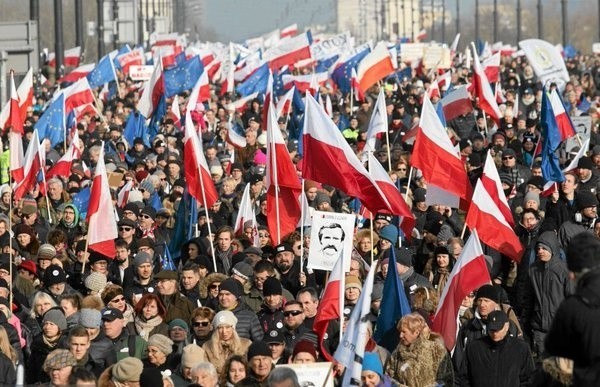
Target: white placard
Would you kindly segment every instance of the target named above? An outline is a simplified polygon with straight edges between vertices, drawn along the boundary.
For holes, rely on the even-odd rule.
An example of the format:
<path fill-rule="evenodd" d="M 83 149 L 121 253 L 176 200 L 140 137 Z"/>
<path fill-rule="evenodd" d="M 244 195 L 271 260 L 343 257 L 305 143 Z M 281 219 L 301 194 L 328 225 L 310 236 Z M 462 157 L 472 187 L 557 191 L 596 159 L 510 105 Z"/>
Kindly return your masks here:
<path fill-rule="evenodd" d="M 592 50 L 594 54 L 599 54 L 600 52 L 600 43 L 593 43 L 592 46 Z"/>
<path fill-rule="evenodd" d="M 355 214 L 345 214 L 329 212 L 315 211 L 312 218 L 311 241 L 310 249 L 308 259 L 308 268 L 331 271 L 340 255 L 343 254 L 344 270 L 347 273 L 350 269 L 350 263 L 352 251 L 352 244 L 355 219 Z"/>
<path fill-rule="evenodd" d="M 129 75 L 132 80 L 137 81 L 148 81 L 151 77 L 153 72 L 154 66 L 148 65 L 133 65 L 129 67 Z"/>
<path fill-rule="evenodd" d="M 404 43 L 400 45 L 400 53 L 401 61 L 407 63 L 414 62 L 420 60 L 423 56 L 424 49 L 425 45 L 424 43 Z"/>
<path fill-rule="evenodd" d="M 291 364 L 278 365 L 275 367 L 287 367 L 295 371 L 298 378 L 299 385 L 305 387 L 334 387 L 333 378 L 332 374 L 328 377 L 331 367 L 331 362 L 319 362 L 317 363 Z M 325 383 L 326 379 L 328 383 Z"/>
<path fill-rule="evenodd" d="M 576 132 L 579 136 L 582 144 L 590 137 L 592 122 L 590 116 L 572 116 L 570 117 Z M 575 137 L 570 137 L 565 143 L 565 149 L 567 153 L 572 151 L 576 147 L 580 146 L 579 140 Z"/>

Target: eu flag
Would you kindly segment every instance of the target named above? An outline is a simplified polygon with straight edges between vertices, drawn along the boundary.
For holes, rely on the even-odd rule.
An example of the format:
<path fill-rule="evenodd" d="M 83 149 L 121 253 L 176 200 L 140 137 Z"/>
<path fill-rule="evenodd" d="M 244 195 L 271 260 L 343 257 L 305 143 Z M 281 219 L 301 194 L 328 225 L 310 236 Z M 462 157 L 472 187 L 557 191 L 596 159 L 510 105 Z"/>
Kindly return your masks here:
<path fill-rule="evenodd" d="M 397 273 L 395 250 L 393 245 L 390 250 L 389 263 L 387 275 L 384 284 L 383 293 L 379 315 L 377 319 L 375 331 L 373 337 L 376 342 L 387 349 L 391 352 L 396 348 L 399 342 L 399 335 L 396 329 L 397 321 L 404 315 L 411 313 L 410 305 L 406 296 L 404 286 Z"/>
<path fill-rule="evenodd" d="M 164 253 L 161 258 L 161 264 L 162 270 L 167 270 L 176 271 L 177 269 L 176 265 L 175 265 L 169 249 L 165 241 L 164 246 Z"/>
<path fill-rule="evenodd" d="M 90 199 L 91 192 L 90 187 L 86 187 L 72 197 L 72 202 L 74 206 L 78 209 L 80 215 L 80 219 L 85 219 L 86 217 Z"/>
<path fill-rule="evenodd" d="M 123 134 L 124 137 L 132 147 L 135 138 L 142 138 L 146 146 L 150 148 L 150 144 L 148 132 L 148 128 L 145 123 L 146 118 L 140 113 L 136 111 L 136 112 L 131 113 L 127 121 Z"/>
<path fill-rule="evenodd" d="M 98 63 L 94 69 L 87 76 L 87 78 L 91 88 L 96 88 L 102 86 L 102 85 L 111 81 L 117 81 L 117 78 L 113 62 L 109 56 L 110 55 L 105 55 Z"/>
<path fill-rule="evenodd" d="M 543 178 L 547 181 L 560 182 L 564 181 L 564 175 L 560 167 L 558 157 L 556 153 L 561 143 L 561 136 L 552 106 L 546 89 L 544 88 L 542 98 L 541 117 L 542 137 L 543 135 L 542 158 L 541 166 Z"/>
<path fill-rule="evenodd" d="M 196 55 L 188 60 L 183 62 L 172 68 L 167 69 L 163 72 L 165 92 L 165 97 L 168 98 L 185 91 L 193 88 L 204 70 L 204 68 L 199 56 Z"/>
<path fill-rule="evenodd" d="M 268 63 L 265 63 L 253 72 L 244 82 L 237 86 L 236 91 L 241 95 L 245 97 L 254 93 L 257 92 L 260 94 L 265 94 L 267 89 L 269 77 L 270 72 L 269 71 Z"/>
<path fill-rule="evenodd" d="M 353 68 L 356 70 L 359 62 L 370 52 L 370 48 L 365 48 L 344 62 L 338 65 L 331 75 L 332 80 L 337 84 L 339 89 L 344 93 L 349 93 L 351 89 L 351 77 Z"/>
<path fill-rule="evenodd" d="M 66 129 L 64 100 L 64 94 L 60 94 L 49 106 L 44 112 L 33 128 L 37 129 L 40 140 L 46 138 L 50 140 L 52 147 L 64 141 L 65 131 Z"/>

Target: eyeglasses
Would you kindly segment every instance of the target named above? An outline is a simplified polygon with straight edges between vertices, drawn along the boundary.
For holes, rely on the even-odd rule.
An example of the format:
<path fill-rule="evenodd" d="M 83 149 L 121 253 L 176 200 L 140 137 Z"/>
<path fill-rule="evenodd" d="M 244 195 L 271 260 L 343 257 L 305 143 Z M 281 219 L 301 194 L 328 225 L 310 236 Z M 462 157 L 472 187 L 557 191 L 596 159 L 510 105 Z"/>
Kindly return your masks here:
<path fill-rule="evenodd" d="M 143 219 L 151 219 L 151 218 L 150 216 L 145 214 L 141 214 L 140 217 Z"/>
<path fill-rule="evenodd" d="M 303 313 L 303 311 L 298 310 L 294 310 L 292 311 L 284 311 L 283 313 L 284 317 L 295 316 L 297 316 Z"/>
<path fill-rule="evenodd" d="M 126 301 L 125 300 L 125 298 L 124 297 L 121 297 L 111 300 L 112 303 L 117 303 Z"/>
<path fill-rule="evenodd" d="M 401 171 L 404 172 L 408 169 L 404 168 L 398 168 L 397 171 Z"/>
<path fill-rule="evenodd" d="M 503 159 L 501 160 L 511 160 L 515 158 L 512 156 L 506 156 L 501 158 Z"/>
<path fill-rule="evenodd" d="M 119 227 L 119 231 L 130 231 L 133 229 L 130 227 Z"/>
<path fill-rule="evenodd" d="M 195 321 L 197 322 L 193 322 L 192 326 L 194 327 L 198 327 L 203 326 L 201 327 L 206 327 L 211 323 L 208 321 Z"/>

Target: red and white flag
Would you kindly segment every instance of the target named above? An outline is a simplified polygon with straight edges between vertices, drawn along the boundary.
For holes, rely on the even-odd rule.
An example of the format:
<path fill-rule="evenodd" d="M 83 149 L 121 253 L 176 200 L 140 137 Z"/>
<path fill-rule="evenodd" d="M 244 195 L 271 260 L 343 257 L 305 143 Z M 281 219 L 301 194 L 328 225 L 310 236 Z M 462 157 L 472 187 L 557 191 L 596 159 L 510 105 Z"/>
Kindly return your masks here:
<path fill-rule="evenodd" d="M 319 86 L 324 85 L 329 78 L 328 72 L 320 72 L 322 73 L 317 73 L 302 75 L 297 75 L 283 74 L 282 79 L 284 89 L 290 89 L 295 86 L 299 92 L 303 93 L 310 92 L 314 96 Z"/>
<path fill-rule="evenodd" d="M 23 179 L 19 181 L 15 181 L 14 194 L 14 200 L 18 201 L 30 190 L 34 187 L 38 173 L 43 168 L 43 159 L 45 162 L 45 153 L 40 145 L 37 130 L 34 130 L 34 133 L 24 157 Z"/>
<path fill-rule="evenodd" d="M 73 48 L 65 50 L 64 53 L 64 63 L 63 63 L 65 67 L 75 67 L 79 66 L 81 55 L 81 47 L 78 46 Z M 49 53 L 48 58 L 48 65 L 54 68 L 56 64 L 55 60 L 55 53 Z"/>
<path fill-rule="evenodd" d="M 430 100 L 436 98 L 440 99 L 441 97 L 441 92 L 438 83 L 434 81 L 435 82 L 432 82 L 427 90 L 427 94 Z"/>
<path fill-rule="evenodd" d="M 133 188 L 134 184 L 133 185 L 133 180 L 129 180 L 122 188 L 119 192 L 117 196 L 117 205 L 119 208 L 123 208 L 128 202 L 130 193 Z"/>
<path fill-rule="evenodd" d="M 59 82 L 69 82 L 67 83 L 75 82 L 82 78 L 86 77 L 91 71 L 93 71 L 96 65 L 94 62 L 90 64 L 85 64 L 76 68 L 70 72 L 59 79 Z"/>
<path fill-rule="evenodd" d="M 17 90 L 17 94 L 19 98 L 19 105 L 21 116 L 24 120 L 27 116 L 27 111 L 29 107 L 33 106 L 33 96 L 34 92 L 33 85 L 33 69 L 29 67 L 29 69 L 25 76 L 21 82 Z"/>
<path fill-rule="evenodd" d="M 418 33 L 415 39 L 416 42 L 420 42 L 426 39 L 427 37 L 427 33 L 426 29 L 421 29 Z"/>
<path fill-rule="evenodd" d="M 425 95 L 420 120 L 411 160 L 412 165 L 421 170 L 427 182 L 441 188 L 465 200 L 469 200 L 469 196 L 471 188 L 464 164 L 460 156 L 456 151 L 429 98 Z"/>
<path fill-rule="evenodd" d="M 383 42 L 379 42 L 375 48 L 360 61 L 357 68 L 357 74 L 361 90 L 365 92 L 372 86 L 386 76 L 394 72 L 396 66 L 386 44 Z"/>
<path fill-rule="evenodd" d="M 129 70 L 130 66 L 135 65 L 143 65 L 145 61 L 144 58 L 144 52 L 142 48 L 137 48 L 129 52 L 121 55 L 117 57 L 117 62 L 118 60 L 121 70 L 125 74 L 129 74 Z"/>
<path fill-rule="evenodd" d="M 295 23 L 291 25 L 280 30 L 280 38 L 282 39 L 286 37 L 291 37 L 295 36 L 298 32 L 298 27 L 297 23 Z"/>
<path fill-rule="evenodd" d="M 264 55 L 265 60 L 269 63 L 269 68 L 274 71 L 286 65 L 290 66 L 301 60 L 311 58 L 310 46 L 312 42 L 310 31 L 304 33 L 291 38 L 282 40 L 278 45 L 267 50 Z"/>
<path fill-rule="evenodd" d="M 457 51 L 458 46 L 460 39 L 460 33 L 457 33 L 450 47 L 450 51 L 452 56 L 454 56 Z"/>
<path fill-rule="evenodd" d="M 368 156 L 369 171 L 371 175 L 376 182 L 380 189 L 384 194 L 392 207 L 392 214 L 397 215 L 401 217 L 400 223 L 400 227 L 408 239 L 410 239 L 415 223 L 415 218 L 398 189 L 394 184 L 388 174 L 376 158 L 369 151 Z"/>
<path fill-rule="evenodd" d="M 385 101 L 385 96 L 383 88 L 381 88 L 371 116 L 367 132 L 367 138 L 363 151 L 374 152 L 375 150 L 377 135 L 388 131 L 388 124 L 387 109 Z"/>
<path fill-rule="evenodd" d="M 444 115 L 447 121 L 450 121 L 457 117 L 461 115 L 470 113 L 473 111 L 473 107 L 470 94 L 465 86 L 460 87 L 456 88 L 449 93 L 440 101 L 442 104 Z"/>
<path fill-rule="evenodd" d="M 291 111 L 294 92 L 295 92 L 295 86 L 292 86 L 292 88 L 286 92 L 286 94 L 278 100 L 277 105 L 277 116 L 279 117 L 287 115 L 289 115 Z"/>
<path fill-rule="evenodd" d="M 162 67 L 159 61 L 155 66 L 151 78 L 145 85 L 137 105 L 137 110 L 148 120 L 153 114 L 158 105 L 160 99 L 164 93 L 164 85 L 162 77 Z"/>
<path fill-rule="evenodd" d="M 116 254 L 115 240 L 118 236 L 116 219 L 104 160 L 104 146 L 102 146 L 92 182 L 87 218 L 88 226 L 88 248 L 105 256 L 112 259 Z"/>
<path fill-rule="evenodd" d="M 8 108 L 8 115 L 6 125 L 11 128 L 9 134 L 10 167 L 11 177 L 16 184 L 24 179 L 24 154 L 23 150 L 22 137 L 24 133 L 23 122 L 20 115 L 19 103 L 15 85 L 13 73 L 11 71 L 10 88 L 10 100 Z"/>
<path fill-rule="evenodd" d="M 474 95 L 479 98 L 479 107 L 485 112 L 498 124 L 502 114 L 497 104 L 496 99 L 486 75 L 481 65 L 476 49 L 473 44 L 473 75 L 472 79 Z"/>
<path fill-rule="evenodd" d="M 499 81 L 500 65 L 500 60 L 501 56 L 499 51 L 483 61 L 482 66 L 485 73 L 490 84 L 495 83 Z"/>
<path fill-rule="evenodd" d="M 230 112 L 234 112 L 236 111 L 242 113 L 247 109 L 248 105 L 248 103 L 254 99 L 259 95 L 256 91 L 255 93 L 254 93 L 243 98 L 238 99 L 233 102 L 226 105 L 226 109 Z"/>
<path fill-rule="evenodd" d="M 77 130 L 75 130 L 74 134 L 68 149 L 65 153 L 46 173 L 46 180 L 56 176 L 67 178 L 71 175 L 71 169 L 73 161 L 79 159 L 81 152 L 78 148 L 79 138 Z"/>
<path fill-rule="evenodd" d="M 313 325 L 313 330 L 317 335 L 320 347 L 320 351 L 327 360 L 331 361 L 332 357 L 323 344 L 323 340 L 329 324 L 330 320 L 340 319 L 342 315 L 342 311 L 344 299 L 343 295 L 345 278 L 343 256 L 341 253 L 333 268 L 323 291 L 315 317 Z"/>
<path fill-rule="evenodd" d="M 459 328 L 457 320 L 460 307 L 464 299 L 472 292 L 482 286 L 491 282 L 486 263 L 479 238 L 476 230 L 473 230 L 450 274 L 440 297 L 435 315 L 433 319 L 433 325 L 432 330 L 438 333 L 443 337 L 446 347 L 450 352 L 454 349 Z"/>
<path fill-rule="evenodd" d="M 88 81 L 87 78 L 82 78 L 74 84 L 63 90 L 64 95 L 65 99 L 65 114 L 68 115 L 74 108 L 90 103 L 94 103 L 94 96 Z"/>
<path fill-rule="evenodd" d="M 471 230 L 477 230 L 482 242 L 495 249 L 517 262 L 520 262 L 523 251 L 523 247 L 510 224 L 506 219 L 499 206 L 494 200 L 486 189 L 481 180 L 479 180 L 476 185 L 468 212 L 466 217 L 465 222 Z"/>
<path fill-rule="evenodd" d="M 566 111 L 563 103 L 556 89 L 553 89 L 549 94 L 549 99 L 552 108 L 561 137 L 563 141 L 568 138 L 575 136 L 576 132 L 570 117 Z"/>
<path fill-rule="evenodd" d="M 250 194 L 250 183 L 248 183 L 245 188 L 241 198 L 239 209 L 236 219 L 234 227 L 234 234 L 238 236 L 242 235 L 244 232 L 244 226 L 247 222 L 251 222 L 253 230 L 253 246 L 259 246 L 260 244 L 258 237 L 258 224 L 256 220 L 253 203 Z"/>
<path fill-rule="evenodd" d="M 267 206 L 267 225 L 274 244 L 277 245 L 292 232 L 294 231 L 301 216 L 301 210 L 299 200 L 302 190 L 300 182 L 296 173 L 296 169 L 290 158 L 287 147 L 277 123 L 277 117 L 272 103 L 268 105 L 267 130 L 267 153 L 266 176 Z"/>
<path fill-rule="evenodd" d="M 506 198 L 495 163 L 489 151 L 488 151 L 485 164 L 481 178 L 481 180 L 486 190 L 492 199 L 497 205 L 504 217 L 511 227 L 515 226 L 511 210 Z"/>
<path fill-rule="evenodd" d="M 185 178 L 190 193 L 199 203 L 207 208 L 212 207 L 218 198 L 218 194 L 215 187 L 202 149 L 202 145 L 194 127 L 191 116 L 190 111 L 186 111 L 185 125 L 184 148 L 184 164 Z"/>
<path fill-rule="evenodd" d="M 449 70 L 448 71 L 444 73 L 437 77 L 436 81 L 438 88 L 442 91 L 446 91 L 450 85 L 451 83 L 452 76 L 452 72 L 453 71 Z"/>
<path fill-rule="evenodd" d="M 339 130 L 312 96 L 307 95 L 303 135 L 304 155 L 302 171 L 302 176 L 307 179 L 334 186 L 349 195 L 358 198 L 371 212 L 392 212 L 392 208 L 385 196 L 344 138 Z"/>
<path fill-rule="evenodd" d="M 364 100 L 364 95 L 361 89 L 357 74 L 355 69 L 354 66 L 351 70 L 351 87 L 353 91 L 354 95 L 354 97 L 357 101 L 361 101 Z"/>

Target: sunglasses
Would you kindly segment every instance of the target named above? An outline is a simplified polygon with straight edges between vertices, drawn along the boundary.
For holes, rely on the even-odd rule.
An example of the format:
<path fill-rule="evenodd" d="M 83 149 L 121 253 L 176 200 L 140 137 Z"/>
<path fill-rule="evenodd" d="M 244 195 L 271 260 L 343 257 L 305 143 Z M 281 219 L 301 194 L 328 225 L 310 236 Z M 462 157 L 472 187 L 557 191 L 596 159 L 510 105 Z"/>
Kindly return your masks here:
<path fill-rule="evenodd" d="M 219 289 L 220 285 L 212 284 L 210 285 L 209 285 L 208 289 L 211 290 Z"/>
<path fill-rule="evenodd" d="M 112 303 L 124 302 L 125 300 L 125 298 L 124 297 L 121 297 L 111 300 Z"/>
<path fill-rule="evenodd" d="M 506 156 L 501 159 L 503 160 L 511 160 L 515 158 L 512 156 Z"/>
<path fill-rule="evenodd" d="M 295 310 L 293 311 L 284 311 L 283 314 L 286 317 L 293 316 L 297 316 L 304 312 L 303 311 Z"/>
<path fill-rule="evenodd" d="M 119 231 L 130 231 L 133 229 L 130 227 L 119 227 Z"/>
<path fill-rule="evenodd" d="M 397 171 L 405 171 L 408 169 L 404 168 L 398 168 Z"/>
<path fill-rule="evenodd" d="M 208 321 L 203 321 L 199 322 L 193 322 L 192 326 L 194 327 L 198 327 L 203 326 L 201 327 L 206 327 L 211 323 Z"/>
<path fill-rule="evenodd" d="M 145 214 L 141 214 L 140 217 L 143 219 L 151 219 L 151 218 L 150 216 Z"/>

